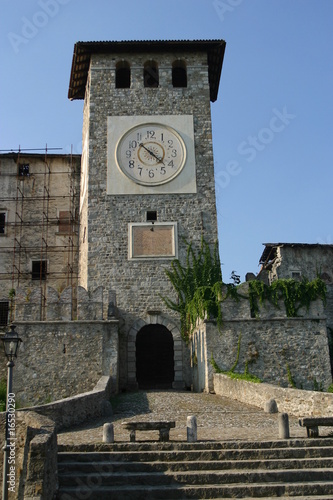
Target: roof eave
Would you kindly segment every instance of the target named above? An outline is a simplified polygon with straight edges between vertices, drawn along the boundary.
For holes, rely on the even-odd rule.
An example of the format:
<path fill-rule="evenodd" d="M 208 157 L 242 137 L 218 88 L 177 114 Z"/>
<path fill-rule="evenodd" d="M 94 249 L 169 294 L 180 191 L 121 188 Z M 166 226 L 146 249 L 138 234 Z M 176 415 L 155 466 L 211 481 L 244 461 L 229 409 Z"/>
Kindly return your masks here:
<path fill-rule="evenodd" d="M 118 53 L 131 51 L 140 52 L 146 50 L 159 52 L 163 50 L 170 50 L 170 45 L 175 50 L 180 50 L 189 52 L 198 51 L 203 51 L 207 52 L 208 65 L 209 69 L 210 97 L 211 101 L 215 102 L 217 98 L 226 44 L 224 40 L 204 40 L 188 41 L 135 41 L 113 42 L 77 42 L 74 47 L 69 86 L 68 97 L 71 100 L 84 99 L 86 82 L 90 63 L 90 58 L 92 53 Z"/>

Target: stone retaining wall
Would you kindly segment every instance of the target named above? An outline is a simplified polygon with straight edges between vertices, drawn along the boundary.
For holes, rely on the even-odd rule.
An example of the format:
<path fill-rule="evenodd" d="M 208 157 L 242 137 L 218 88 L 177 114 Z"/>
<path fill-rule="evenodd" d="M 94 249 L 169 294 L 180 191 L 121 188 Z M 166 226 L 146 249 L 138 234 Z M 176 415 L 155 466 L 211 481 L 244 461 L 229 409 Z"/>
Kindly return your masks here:
<path fill-rule="evenodd" d="M 98 382 L 92 391 L 50 404 L 16 411 L 15 472 L 15 493 L 9 493 L 9 500 L 42 498 L 47 499 L 53 499 L 58 487 L 57 468 L 57 431 L 63 428 L 77 424 L 112 413 L 112 409 L 109 401 L 112 385 L 111 377 L 103 376 Z M 0 415 L 0 443 L 1 449 L 4 444 L 6 414 L 3 411 Z M 3 460 L 0 460 L 0 485 L 2 480 Z"/>
<path fill-rule="evenodd" d="M 234 379 L 222 374 L 214 374 L 213 379 L 215 394 L 226 397 L 264 409 L 266 402 L 272 398 L 276 401 L 279 412 L 284 412 L 298 417 L 309 416 L 333 416 L 333 393 L 328 393 L 285 388 L 263 383 L 253 383 L 241 380 Z"/>
<path fill-rule="evenodd" d="M 108 321 L 59 321 L 37 322 L 16 322 L 16 330 L 22 341 L 19 353 L 15 363 L 13 379 L 13 391 L 20 406 L 24 407 L 43 404 L 69 397 L 92 390 L 101 376 L 110 376 L 112 380 L 112 392 L 118 392 L 118 320 Z M 6 365 L 3 350 L 0 350 L 0 366 L 2 366 L 2 377 L 6 377 L 5 369 Z"/>
<path fill-rule="evenodd" d="M 327 330 L 322 301 L 318 300 L 311 303 L 310 310 L 299 310 L 299 317 L 287 317 L 283 303 L 276 307 L 268 303 L 259 306 L 259 317 L 251 318 L 249 301 L 245 298 L 238 302 L 230 297 L 221 304 L 223 321 L 223 325 L 220 332 L 214 320 L 198 322 L 191 338 L 191 346 L 193 373 L 193 386 L 196 391 L 204 390 L 208 391 L 212 390 L 214 369 L 211 363 L 212 357 L 222 371 L 229 371 L 238 357 L 238 345 L 240 341 L 239 357 L 235 372 L 244 373 L 247 363 L 249 372 L 265 382 L 285 387 L 289 386 L 292 378 L 297 387 L 311 391 L 318 388 L 326 390 L 332 382 L 332 378 Z M 240 292 L 246 297 L 247 282 Z"/>
<path fill-rule="evenodd" d="M 16 412 L 16 430 L 15 453 L 15 492 L 9 491 L 8 500 L 20 500 L 34 498 L 53 499 L 56 492 L 58 484 L 57 473 L 57 443 L 55 425 L 53 421 L 43 416 L 28 410 L 27 412 Z M 5 413 L 0 414 L 0 439 L 1 449 L 4 444 L 5 428 Z M 0 483 L 2 489 L 3 471 L 3 460 L 1 456 L 0 465 Z"/>
<path fill-rule="evenodd" d="M 104 415 L 112 414 L 112 408 L 109 402 L 112 389 L 112 377 L 104 376 L 100 378 L 93 390 L 82 394 L 78 394 L 72 397 L 56 401 L 52 403 L 18 410 L 18 414 L 29 411 L 33 411 L 37 413 L 53 420 L 56 426 L 57 431 L 64 428 L 79 424 L 85 421 L 98 418 Z"/>

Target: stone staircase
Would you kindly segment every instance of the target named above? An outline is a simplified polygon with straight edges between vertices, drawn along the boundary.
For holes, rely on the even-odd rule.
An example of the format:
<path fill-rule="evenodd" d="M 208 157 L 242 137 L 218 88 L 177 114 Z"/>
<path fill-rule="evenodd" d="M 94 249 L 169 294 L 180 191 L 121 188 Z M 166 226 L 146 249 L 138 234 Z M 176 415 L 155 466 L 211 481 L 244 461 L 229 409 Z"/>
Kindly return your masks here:
<path fill-rule="evenodd" d="M 300 499 L 333 499 L 333 438 L 320 438 L 315 439 L 269 441 L 258 442 L 242 441 L 206 442 L 189 443 L 173 442 L 164 443 L 146 442 L 85 445 L 75 447 L 59 446 L 58 459 L 59 489 L 58 500 L 80 499 L 93 500 L 179 499 L 230 498 L 261 498 L 268 499 L 278 497 Z"/>

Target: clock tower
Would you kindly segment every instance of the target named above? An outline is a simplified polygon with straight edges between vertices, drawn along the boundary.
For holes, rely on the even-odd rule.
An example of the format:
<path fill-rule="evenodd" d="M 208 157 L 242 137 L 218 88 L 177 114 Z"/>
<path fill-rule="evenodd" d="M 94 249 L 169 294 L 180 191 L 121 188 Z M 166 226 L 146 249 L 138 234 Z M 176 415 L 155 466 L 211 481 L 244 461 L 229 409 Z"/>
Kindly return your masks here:
<path fill-rule="evenodd" d="M 119 342 L 120 387 L 183 387 L 191 385 L 189 354 L 186 345 L 181 339 L 179 317 L 166 307 L 161 297 L 165 296 L 175 298 L 173 289 L 165 273 L 174 258 L 185 262 L 188 241 L 199 249 L 202 237 L 212 247 L 217 239 L 217 219 L 216 215 L 210 103 L 217 99 L 225 46 L 223 39 L 202 41 L 162 41 L 78 42 L 75 46 L 70 80 L 69 99 L 84 99 L 80 206 L 79 284 L 91 291 L 100 285 L 109 292 L 109 302 L 116 303 L 120 323 Z"/>

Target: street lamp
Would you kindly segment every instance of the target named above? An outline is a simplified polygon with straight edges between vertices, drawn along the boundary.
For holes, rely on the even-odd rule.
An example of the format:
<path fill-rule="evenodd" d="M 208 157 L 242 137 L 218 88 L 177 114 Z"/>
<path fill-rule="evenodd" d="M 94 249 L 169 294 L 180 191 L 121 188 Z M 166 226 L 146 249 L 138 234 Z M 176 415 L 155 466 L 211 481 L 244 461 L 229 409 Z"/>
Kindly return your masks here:
<path fill-rule="evenodd" d="M 3 494 L 2 496 L 3 500 L 8 500 L 8 480 L 9 466 L 8 462 L 10 447 L 9 422 L 9 398 L 12 397 L 12 388 L 14 360 L 17 356 L 19 346 L 22 341 L 18 336 L 15 330 L 16 326 L 12 324 L 9 331 L 1 338 L 3 342 L 5 354 L 8 361 L 7 366 L 8 370 L 7 379 L 7 387 L 6 410 L 6 432 L 4 450 L 3 488 Z M 15 405 L 14 410 L 15 412 Z"/>

